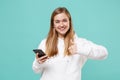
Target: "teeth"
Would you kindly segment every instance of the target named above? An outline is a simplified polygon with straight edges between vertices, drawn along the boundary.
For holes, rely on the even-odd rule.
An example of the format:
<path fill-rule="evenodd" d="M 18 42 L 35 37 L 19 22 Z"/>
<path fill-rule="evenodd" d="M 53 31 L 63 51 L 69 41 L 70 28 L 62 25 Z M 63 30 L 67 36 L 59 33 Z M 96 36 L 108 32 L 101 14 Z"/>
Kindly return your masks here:
<path fill-rule="evenodd" d="M 60 28 L 60 30 L 64 30 L 66 28 Z"/>

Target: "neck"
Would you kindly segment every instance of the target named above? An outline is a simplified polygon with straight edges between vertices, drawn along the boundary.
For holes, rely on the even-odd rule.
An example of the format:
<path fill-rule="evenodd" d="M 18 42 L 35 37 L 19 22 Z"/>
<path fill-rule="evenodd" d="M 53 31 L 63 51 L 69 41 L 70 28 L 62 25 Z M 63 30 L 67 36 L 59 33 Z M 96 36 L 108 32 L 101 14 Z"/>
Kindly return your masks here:
<path fill-rule="evenodd" d="M 64 35 L 58 35 L 59 38 L 64 39 Z"/>

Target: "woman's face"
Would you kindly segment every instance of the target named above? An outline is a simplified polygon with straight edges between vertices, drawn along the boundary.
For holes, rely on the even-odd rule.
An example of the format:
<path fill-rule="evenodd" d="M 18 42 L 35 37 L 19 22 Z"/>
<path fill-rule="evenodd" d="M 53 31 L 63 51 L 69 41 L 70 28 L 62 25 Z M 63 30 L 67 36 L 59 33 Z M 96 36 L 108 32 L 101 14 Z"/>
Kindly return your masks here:
<path fill-rule="evenodd" d="M 54 18 L 54 27 L 57 32 L 58 32 L 58 36 L 60 37 L 64 37 L 65 33 L 66 34 L 70 27 L 69 24 L 69 20 L 68 16 L 64 13 L 59 13 L 61 14 L 57 14 Z"/>

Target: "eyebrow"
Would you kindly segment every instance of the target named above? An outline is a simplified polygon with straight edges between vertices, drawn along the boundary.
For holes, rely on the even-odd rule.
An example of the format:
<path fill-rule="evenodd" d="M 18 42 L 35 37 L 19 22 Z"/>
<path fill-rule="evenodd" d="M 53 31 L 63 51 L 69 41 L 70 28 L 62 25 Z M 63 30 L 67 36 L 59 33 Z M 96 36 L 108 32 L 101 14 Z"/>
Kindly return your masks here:
<path fill-rule="evenodd" d="M 65 19 L 61 19 L 63 20 L 67 20 L 67 18 L 63 18 Z M 55 20 L 53 21 L 61 21 L 57 19 Z"/>

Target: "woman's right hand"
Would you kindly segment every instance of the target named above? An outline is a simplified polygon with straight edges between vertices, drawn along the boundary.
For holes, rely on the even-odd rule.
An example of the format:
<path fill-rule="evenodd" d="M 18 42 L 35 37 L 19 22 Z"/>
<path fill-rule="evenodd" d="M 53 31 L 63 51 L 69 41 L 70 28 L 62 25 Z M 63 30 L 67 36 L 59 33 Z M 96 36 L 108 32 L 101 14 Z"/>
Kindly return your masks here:
<path fill-rule="evenodd" d="M 47 55 L 40 57 L 38 57 L 38 52 L 36 55 L 37 62 L 40 64 L 44 63 L 48 58 L 48 56 Z"/>

